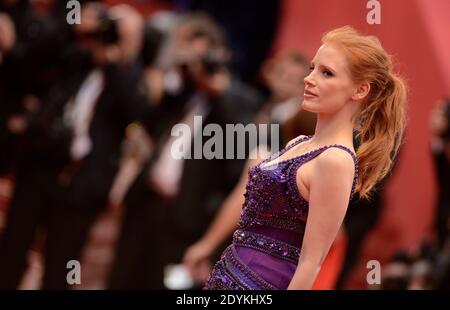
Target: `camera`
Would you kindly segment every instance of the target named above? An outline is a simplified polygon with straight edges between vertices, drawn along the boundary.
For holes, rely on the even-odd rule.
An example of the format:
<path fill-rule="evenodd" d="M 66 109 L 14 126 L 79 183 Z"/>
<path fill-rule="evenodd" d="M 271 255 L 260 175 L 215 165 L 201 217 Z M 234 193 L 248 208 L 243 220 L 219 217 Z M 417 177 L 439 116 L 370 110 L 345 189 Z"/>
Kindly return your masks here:
<path fill-rule="evenodd" d="M 118 23 L 116 18 L 112 16 L 105 10 L 100 10 L 99 17 L 99 28 L 95 35 L 102 43 L 106 44 L 116 44 L 119 40 Z"/>
<path fill-rule="evenodd" d="M 105 45 L 109 45 L 116 44 L 119 40 L 118 22 L 117 18 L 113 16 L 108 12 L 106 8 L 98 8 L 97 15 L 96 17 L 98 22 L 98 26 L 97 29 L 91 32 L 83 34 L 82 37 L 92 40 L 99 41 Z"/>
<path fill-rule="evenodd" d="M 211 75 L 216 73 L 227 66 L 227 62 L 221 50 L 213 48 L 207 51 L 203 56 L 201 60 L 203 70 L 206 74 Z"/>

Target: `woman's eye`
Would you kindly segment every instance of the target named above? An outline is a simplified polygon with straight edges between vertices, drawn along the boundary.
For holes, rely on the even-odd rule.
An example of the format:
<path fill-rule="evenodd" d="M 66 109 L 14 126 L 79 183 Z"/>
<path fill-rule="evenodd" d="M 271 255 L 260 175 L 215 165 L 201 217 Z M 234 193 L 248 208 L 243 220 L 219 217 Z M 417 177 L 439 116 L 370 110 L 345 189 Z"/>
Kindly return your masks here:
<path fill-rule="evenodd" d="M 322 73 L 324 76 L 329 77 L 333 76 L 332 72 L 328 70 L 324 70 Z"/>
<path fill-rule="evenodd" d="M 309 69 L 311 71 L 315 70 L 314 69 L 314 66 L 310 66 Z"/>

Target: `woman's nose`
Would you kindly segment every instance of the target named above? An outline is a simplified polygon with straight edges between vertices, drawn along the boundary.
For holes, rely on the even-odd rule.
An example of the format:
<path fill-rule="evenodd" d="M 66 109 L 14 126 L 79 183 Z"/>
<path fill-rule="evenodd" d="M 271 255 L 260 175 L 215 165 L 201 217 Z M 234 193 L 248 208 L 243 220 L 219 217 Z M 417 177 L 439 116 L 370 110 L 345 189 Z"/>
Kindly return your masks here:
<path fill-rule="evenodd" d="M 309 75 L 304 78 L 304 80 L 305 86 L 309 85 L 310 86 L 314 86 L 314 84 L 315 86 L 314 81 L 311 76 L 311 72 Z"/>

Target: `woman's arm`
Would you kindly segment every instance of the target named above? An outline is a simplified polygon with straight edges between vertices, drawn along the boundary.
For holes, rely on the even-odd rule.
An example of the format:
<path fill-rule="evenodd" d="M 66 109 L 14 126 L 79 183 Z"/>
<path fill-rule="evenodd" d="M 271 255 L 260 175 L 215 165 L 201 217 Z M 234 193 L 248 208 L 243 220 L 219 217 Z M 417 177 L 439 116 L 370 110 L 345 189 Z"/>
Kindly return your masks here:
<path fill-rule="evenodd" d="M 353 159 L 344 151 L 333 148 L 325 151 L 318 157 L 315 163 L 310 180 L 309 210 L 300 257 L 296 271 L 288 287 L 289 290 L 300 289 L 310 289 L 313 285 L 322 263 L 328 252 L 340 228 L 347 209 L 354 175 L 354 166 Z"/>

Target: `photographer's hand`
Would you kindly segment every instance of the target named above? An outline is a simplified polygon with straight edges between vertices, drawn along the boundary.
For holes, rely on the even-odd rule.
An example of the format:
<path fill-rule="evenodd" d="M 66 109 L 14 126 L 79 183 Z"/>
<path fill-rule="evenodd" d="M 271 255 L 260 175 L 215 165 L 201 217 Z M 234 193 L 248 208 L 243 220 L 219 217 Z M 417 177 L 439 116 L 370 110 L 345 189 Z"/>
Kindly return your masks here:
<path fill-rule="evenodd" d="M 100 26 L 100 23 L 98 17 L 99 12 L 101 5 L 97 3 L 87 3 L 82 6 L 80 15 L 81 19 L 80 24 L 74 24 L 74 31 L 79 35 L 87 34 L 96 32 Z"/>
<path fill-rule="evenodd" d="M 13 47 L 15 43 L 16 39 L 16 35 L 14 25 L 10 17 L 6 14 L 0 13 L 0 53 L 6 53 L 10 51 Z"/>
<path fill-rule="evenodd" d="M 105 13 L 102 13 L 103 7 L 98 4 L 93 3 L 84 5 L 81 24 L 76 26 L 75 31 L 82 37 L 87 35 L 93 55 L 94 62 L 99 65 L 104 65 L 129 62 L 136 58 L 141 48 L 142 42 L 143 20 L 139 13 L 129 5 L 117 5 L 108 10 L 107 18 L 112 20 L 107 26 L 116 28 L 110 30 L 100 29 L 102 24 L 100 20 Z M 118 37 L 116 41 L 111 41 L 110 37 L 106 42 L 102 36 L 107 35 L 111 36 L 111 34 L 102 34 L 106 32 L 116 32 Z"/>
<path fill-rule="evenodd" d="M 222 94 L 230 87 L 231 83 L 231 78 L 230 74 L 227 69 L 223 69 L 213 74 L 209 74 L 202 72 L 195 76 L 194 79 L 196 82 L 197 86 L 208 94 L 212 96 L 218 96 Z"/>
<path fill-rule="evenodd" d="M 142 16 L 132 7 L 128 5 L 123 4 L 112 7 L 110 11 L 111 15 L 117 18 L 119 39 L 117 45 L 120 51 L 120 61 L 126 62 L 135 58 L 141 50 L 143 27 L 144 24 Z"/>

